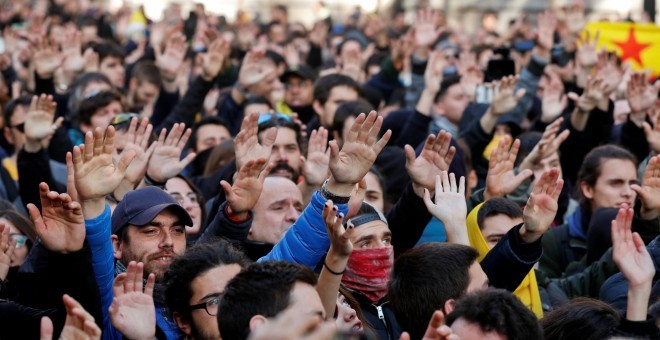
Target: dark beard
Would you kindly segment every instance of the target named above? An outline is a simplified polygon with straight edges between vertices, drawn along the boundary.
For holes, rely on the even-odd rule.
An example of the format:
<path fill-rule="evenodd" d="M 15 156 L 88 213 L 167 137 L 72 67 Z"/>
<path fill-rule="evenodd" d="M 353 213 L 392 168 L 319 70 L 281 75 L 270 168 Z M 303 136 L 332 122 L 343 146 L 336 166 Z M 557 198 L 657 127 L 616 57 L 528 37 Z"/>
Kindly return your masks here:
<path fill-rule="evenodd" d="M 291 173 L 291 177 L 286 177 L 290 179 L 295 183 L 297 183 L 297 180 L 299 176 L 299 173 L 294 169 L 286 163 L 277 163 L 272 169 L 270 173 L 270 174 L 277 175 L 277 171 L 283 170 L 287 171 Z"/>

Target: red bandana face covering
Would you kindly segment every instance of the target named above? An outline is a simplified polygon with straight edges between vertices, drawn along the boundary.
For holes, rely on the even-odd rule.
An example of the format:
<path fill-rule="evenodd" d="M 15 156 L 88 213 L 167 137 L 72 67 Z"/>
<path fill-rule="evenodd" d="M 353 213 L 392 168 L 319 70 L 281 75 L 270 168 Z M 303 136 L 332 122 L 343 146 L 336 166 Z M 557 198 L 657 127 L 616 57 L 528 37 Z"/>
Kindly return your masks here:
<path fill-rule="evenodd" d="M 348 260 L 346 270 L 342 278 L 342 284 L 347 288 L 360 293 L 375 303 L 384 297 L 387 293 L 387 286 L 393 265 L 393 247 L 386 248 L 366 249 L 357 249 L 352 252 Z"/>

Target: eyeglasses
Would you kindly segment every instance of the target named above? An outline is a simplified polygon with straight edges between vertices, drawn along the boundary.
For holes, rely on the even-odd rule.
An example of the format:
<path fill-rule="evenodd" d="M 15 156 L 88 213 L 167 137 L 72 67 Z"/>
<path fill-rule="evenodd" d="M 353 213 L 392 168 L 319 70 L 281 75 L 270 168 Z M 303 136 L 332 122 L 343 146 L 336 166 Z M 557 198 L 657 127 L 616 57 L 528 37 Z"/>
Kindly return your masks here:
<path fill-rule="evenodd" d="M 24 133 L 25 123 L 20 123 L 22 124 L 13 125 L 12 127 L 19 131 L 19 132 Z"/>
<path fill-rule="evenodd" d="M 142 117 L 139 114 L 135 113 L 120 113 L 116 115 L 115 115 L 110 124 L 110 125 L 114 126 L 121 125 L 126 123 L 130 123 L 130 121 L 134 118 L 138 118 Z"/>
<path fill-rule="evenodd" d="M 190 310 L 203 309 L 204 309 L 209 316 L 216 316 L 218 311 L 218 308 L 221 296 L 221 292 L 219 294 L 202 303 L 189 306 Z"/>
<path fill-rule="evenodd" d="M 259 116 L 258 123 L 259 125 L 263 123 L 267 122 L 275 118 L 276 119 L 282 119 L 288 122 L 293 122 L 293 119 L 288 115 L 281 113 L 264 113 L 266 114 L 262 114 Z"/>
<path fill-rule="evenodd" d="M 29 238 L 25 235 L 17 233 L 11 233 L 10 236 L 12 239 L 16 241 L 16 243 L 15 247 L 18 248 L 25 246 L 28 239 Z"/>
<path fill-rule="evenodd" d="M 176 200 L 179 204 L 183 206 L 186 197 L 192 204 L 198 204 L 199 202 L 197 194 L 193 192 L 191 192 L 185 195 L 185 196 L 179 193 L 171 193 L 170 196 Z"/>

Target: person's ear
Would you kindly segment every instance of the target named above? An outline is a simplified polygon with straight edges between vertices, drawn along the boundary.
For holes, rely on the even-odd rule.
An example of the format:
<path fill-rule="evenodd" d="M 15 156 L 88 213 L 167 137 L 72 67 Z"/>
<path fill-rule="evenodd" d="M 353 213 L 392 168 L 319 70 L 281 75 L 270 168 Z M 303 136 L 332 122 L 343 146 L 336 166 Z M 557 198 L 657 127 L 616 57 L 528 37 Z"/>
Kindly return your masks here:
<path fill-rule="evenodd" d="M 129 89 L 130 91 L 134 91 L 138 86 L 138 80 L 134 78 L 131 78 L 129 81 Z"/>
<path fill-rule="evenodd" d="M 456 303 L 454 299 L 448 299 L 445 303 L 443 307 L 443 312 L 445 316 L 449 315 L 453 311 L 455 307 L 455 303 Z"/>
<path fill-rule="evenodd" d="M 587 183 L 583 181 L 581 182 L 580 183 L 580 189 L 584 197 L 588 199 L 593 199 L 594 195 L 594 190 L 592 186 L 591 186 Z"/>
<path fill-rule="evenodd" d="M 5 138 L 8 142 L 9 144 L 14 145 L 15 143 L 13 136 L 13 135 L 11 132 L 11 128 L 9 127 L 4 127 L 3 129 L 3 133 Z M 9 125 L 8 121 L 7 124 L 8 125 Z"/>
<path fill-rule="evenodd" d="M 323 115 L 325 111 L 323 106 L 319 101 L 315 99 L 312 104 L 313 108 L 315 112 L 319 117 L 323 116 Z"/>
<path fill-rule="evenodd" d="M 250 319 L 249 324 L 250 332 L 254 332 L 257 329 L 264 325 L 268 322 L 267 318 L 261 315 L 255 315 Z"/>
<path fill-rule="evenodd" d="M 113 246 L 114 258 L 117 259 L 121 259 L 122 255 L 122 250 L 121 241 L 120 241 L 118 236 L 113 234 L 112 236 L 111 234 L 111 241 Z"/>
<path fill-rule="evenodd" d="M 182 332 L 187 335 L 191 335 L 191 329 L 190 320 L 185 319 L 181 314 L 177 312 L 173 312 L 172 316 L 174 321 L 178 327 L 181 331 Z"/>

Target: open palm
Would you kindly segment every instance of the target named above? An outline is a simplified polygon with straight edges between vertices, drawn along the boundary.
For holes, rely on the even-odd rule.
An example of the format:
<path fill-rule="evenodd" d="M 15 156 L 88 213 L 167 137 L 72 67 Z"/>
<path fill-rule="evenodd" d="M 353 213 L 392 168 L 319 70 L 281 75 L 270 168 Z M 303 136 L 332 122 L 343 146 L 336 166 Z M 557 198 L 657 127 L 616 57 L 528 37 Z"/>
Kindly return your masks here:
<path fill-rule="evenodd" d="M 221 181 L 221 185 L 225 192 L 227 201 L 233 213 L 239 213 L 246 212 L 252 209 L 258 200 L 263 188 L 263 182 L 273 166 L 269 165 L 264 168 L 267 162 L 266 158 L 262 158 L 255 161 L 251 160 L 241 168 L 236 179 L 232 185 L 225 181 Z"/>
<path fill-rule="evenodd" d="M 161 131 L 157 145 L 149 161 L 147 171 L 147 175 L 154 180 L 158 182 L 163 183 L 180 173 L 195 157 L 196 153 L 189 153 L 185 158 L 181 159 L 184 148 L 191 134 L 191 130 L 185 128 L 185 124 L 176 123 L 172 128 L 169 134 L 165 138 L 166 132 L 165 128 Z"/>
<path fill-rule="evenodd" d="M 423 149 L 419 156 L 415 158 L 415 154 L 413 148 L 407 144 L 405 148 L 406 162 L 406 169 L 412 181 L 417 185 L 428 189 L 433 190 L 436 184 L 436 176 L 439 176 L 443 171 L 447 171 L 455 154 L 456 150 L 451 144 L 451 134 L 441 130 L 437 136 L 431 135 L 428 136 Z"/>
<path fill-rule="evenodd" d="M 489 168 L 486 180 L 486 188 L 484 192 L 484 196 L 486 200 L 498 197 L 503 197 L 512 192 L 526 179 L 533 175 L 532 171 L 528 169 L 523 170 L 517 175 L 514 170 L 514 163 L 518 153 L 520 145 L 520 140 L 515 140 L 509 150 L 510 137 L 504 137 L 498 144 L 495 150 L 492 151 L 489 162 Z"/>
<path fill-rule="evenodd" d="M 612 255 L 613 259 L 632 287 L 644 284 L 646 282 L 650 282 L 655 274 L 655 269 L 653 261 L 646 248 L 644 243 L 638 233 L 631 233 L 631 227 L 634 210 L 626 205 L 619 210 L 615 220 L 612 221 Z"/>
<path fill-rule="evenodd" d="M 649 219 L 657 217 L 660 215 L 660 156 L 655 156 L 650 159 L 644 174 L 642 185 L 632 185 L 631 187 L 639 196 L 642 202 L 642 213 L 653 213 L 653 216 L 645 216 L 645 219 Z"/>
<path fill-rule="evenodd" d="M 258 125 L 259 113 L 251 113 L 246 117 L 244 118 L 240 131 L 235 138 L 234 141 L 236 164 L 237 169 L 242 168 L 248 161 L 263 158 L 269 159 L 271 155 L 273 145 L 277 136 L 277 128 L 271 128 L 265 131 L 260 144 L 257 134 L 258 134 Z"/>
<path fill-rule="evenodd" d="M 85 137 L 85 144 L 83 145 L 74 147 L 73 160 L 76 187 L 81 201 L 90 200 L 104 197 L 114 191 L 124 177 L 124 173 L 135 156 L 135 152 L 130 152 L 122 156 L 116 166 L 113 162 L 114 142 L 115 131 L 111 125 L 107 130 L 107 134 L 105 140 L 103 138 L 103 131 L 98 127 L 93 134 L 89 131 Z"/>
<path fill-rule="evenodd" d="M 391 135 L 391 131 L 386 132 L 382 138 L 378 139 L 378 135 L 382 124 L 383 118 L 378 116 L 376 111 L 371 111 L 367 117 L 363 112 L 355 120 L 342 147 L 340 152 L 335 141 L 331 142 L 331 154 L 330 169 L 335 180 L 340 183 L 353 185 L 361 180 L 366 174 L 375 161 L 377 156 L 387 143 Z"/>
<path fill-rule="evenodd" d="M 125 273 L 123 273 L 116 277 L 113 286 L 114 299 L 109 311 L 112 324 L 121 334 L 130 339 L 147 339 L 154 338 L 156 325 L 155 308 L 153 298 L 153 290 L 155 283 L 155 277 L 153 273 L 149 275 L 143 292 L 143 271 L 144 267 L 143 263 L 130 262 Z"/>
<path fill-rule="evenodd" d="M 82 209 L 79 203 L 74 201 L 68 194 L 59 194 L 55 192 L 51 192 L 47 184 L 43 182 L 39 184 L 42 212 L 40 215 L 38 208 L 33 204 L 28 204 L 27 208 L 31 219 L 35 226 L 36 231 L 45 247 L 51 251 L 55 252 L 68 253 L 77 251 L 82 249 L 86 233 Z"/>
<path fill-rule="evenodd" d="M 551 225 L 556 215 L 558 207 L 557 201 L 563 185 L 563 180 L 559 178 L 559 169 L 553 168 L 544 172 L 539 180 L 534 187 L 523 212 L 524 227 L 527 232 L 537 235 L 542 235 Z"/>

